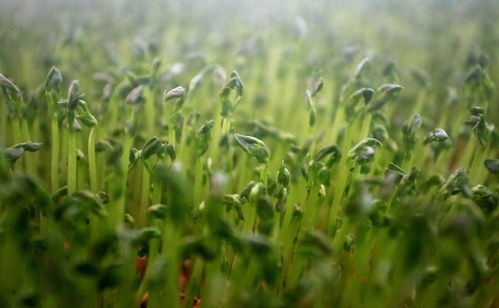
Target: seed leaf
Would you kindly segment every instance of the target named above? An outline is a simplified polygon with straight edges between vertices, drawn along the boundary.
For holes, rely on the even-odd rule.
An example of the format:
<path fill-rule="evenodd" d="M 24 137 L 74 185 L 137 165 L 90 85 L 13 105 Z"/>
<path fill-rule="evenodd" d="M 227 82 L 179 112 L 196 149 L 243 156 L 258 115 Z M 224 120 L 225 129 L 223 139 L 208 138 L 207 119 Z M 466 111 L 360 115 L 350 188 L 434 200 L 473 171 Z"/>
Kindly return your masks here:
<path fill-rule="evenodd" d="M 98 122 L 95 117 L 91 114 L 89 109 L 88 106 L 85 101 L 79 99 L 78 104 L 76 118 L 87 127 L 92 127 L 97 126 Z"/>
<path fill-rule="evenodd" d="M 300 244 L 300 252 L 308 257 L 317 258 L 322 258 L 326 257 L 331 254 L 333 250 L 329 241 L 325 235 L 319 231 L 316 230 L 312 231 L 307 231 L 301 239 Z"/>
<path fill-rule="evenodd" d="M 463 191 L 463 187 L 468 184 L 468 177 L 466 172 L 464 168 L 459 168 L 450 175 L 442 187 L 440 191 L 447 197 L 448 196 L 457 194 Z"/>
<path fill-rule="evenodd" d="M 15 94 L 13 95 L 18 95 L 20 94 L 20 90 L 19 89 L 12 81 L 8 79 L 2 74 L 0 74 L 0 87 L 1 87 L 7 91 L 10 95 Z"/>
<path fill-rule="evenodd" d="M 357 101 L 361 98 L 363 98 L 365 104 L 367 105 L 371 100 L 374 95 L 375 91 L 374 89 L 370 88 L 361 88 L 353 93 L 350 97 L 352 100 Z"/>
<path fill-rule="evenodd" d="M 369 109 L 372 112 L 377 111 L 382 108 L 385 104 L 398 94 L 404 87 L 400 85 L 396 84 L 384 84 L 378 88 L 377 92 L 380 93 L 380 97 L 374 101 L 371 105 Z"/>
<path fill-rule="evenodd" d="M 164 96 L 164 101 L 167 102 L 174 99 L 179 99 L 183 100 L 183 99 L 185 96 L 186 91 L 185 90 L 182 86 L 179 86 L 175 88 L 168 91 L 165 91 Z"/>
<path fill-rule="evenodd" d="M 259 163 L 263 164 L 267 163 L 270 157 L 270 152 L 264 142 L 254 137 L 237 134 L 235 133 L 234 138 L 239 146 L 247 153 L 251 156 L 255 157 Z"/>
<path fill-rule="evenodd" d="M 284 187 L 288 187 L 290 180 L 290 173 L 288 169 L 283 165 L 285 164 L 281 164 L 281 166 L 278 172 L 277 179 L 278 183 Z"/>
<path fill-rule="evenodd" d="M 310 96 L 314 97 L 322 90 L 324 83 L 324 82 L 321 78 L 317 83 L 317 84 L 311 93 Z"/>
<path fill-rule="evenodd" d="M 353 157 L 357 155 L 362 152 L 365 147 L 381 146 L 382 145 L 380 141 L 374 138 L 365 138 L 351 149 L 348 153 L 349 158 L 350 157 Z"/>
<path fill-rule="evenodd" d="M 77 80 L 73 80 L 70 85 L 68 89 L 68 96 L 67 100 L 68 106 L 71 110 L 75 110 L 78 105 L 79 100 L 83 97 L 83 96 L 84 95 L 79 93 L 80 88 L 79 81 Z"/>
<path fill-rule="evenodd" d="M 29 142 L 25 142 L 23 143 L 17 144 L 6 149 L 5 148 L 4 154 L 7 161 L 12 165 L 23 155 L 25 151 L 31 152 L 35 152 L 39 150 L 41 148 L 42 144 L 42 143 Z"/>
<path fill-rule="evenodd" d="M 442 128 L 438 128 L 433 131 L 429 133 L 426 137 L 424 141 L 424 144 L 427 144 L 433 142 L 439 142 L 439 143 L 443 142 L 448 139 L 449 139 L 449 137 L 445 130 L 441 129 Z"/>
<path fill-rule="evenodd" d="M 62 81 L 62 76 L 59 70 L 54 66 L 52 66 L 46 78 L 45 83 L 45 90 L 48 91 L 58 89 L 60 84 Z"/>
<path fill-rule="evenodd" d="M 156 204 L 151 206 L 150 206 L 148 210 L 149 214 L 156 218 L 161 219 L 167 218 L 166 217 L 168 213 L 168 208 L 166 205 L 162 204 Z"/>
<path fill-rule="evenodd" d="M 158 138 L 154 136 L 147 140 L 142 149 L 141 153 L 141 157 L 144 161 L 145 160 L 156 154 L 160 151 L 162 147 L 162 143 L 161 142 Z"/>
<path fill-rule="evenodd" d="M 337 157 L 341 157 L 341 154 L 339 148 L 335 145 L 330 145 L 332 146 L 328 146 L 320 150 L 315 154 L 314 159 L 314 160 L 318 161 L 321 160 L 327 156 L 330 155 Z"/>
<path fill-rule="evenodd" d="M 499 159 L 486 159 L 484 163 L 487 169 L 492 173 L 499 173 Z"/>
<path fill-rule="evenodd" d="M 368 67 L 370 63 L 370 58 L 366 57 L 367 58 L 363 58 L 356 67 L 355 71 L 354 76 L 356 79 L 360 79 L 361 78 L 363 73 L 365 72 Z"/>
<path fill-rule="evenodd" d="M 95 194 L 89 191 L 83 190 L 81 191 L 76 192 L 71 196 L 76 199 L 77 199 L 84 208 L 89 211 L 100 217 L 104 217 L 108 215 L 107 214 L 106 210 L 99 197 Z"/>
<path fill-rule="evenodd" d="M 6 149 L 5 148 L 4 154 L 7 161 L 11 164 L 12 164 L 23 155 L 25 150 L 23 147 L 14 146 Z"/>
<path fill-rule="evenodd" d="M 145 98 L 143 94 L 143 87 L 141 84 L 130 91 L 125 99 L 125 101 L 127 104 L 131 104 L 136 105 L 141 104 L 145 102 Z"/>
<path fill-rule="evenodd" d="M 491 213 L 497 208 L 498 202 L 498 198 L 496 194 L 485 186 L 479 184 L 471 189 L 472 193 L 472 198 L 475 203 L 480 207 L 486 211 L 486 212 Z"/>

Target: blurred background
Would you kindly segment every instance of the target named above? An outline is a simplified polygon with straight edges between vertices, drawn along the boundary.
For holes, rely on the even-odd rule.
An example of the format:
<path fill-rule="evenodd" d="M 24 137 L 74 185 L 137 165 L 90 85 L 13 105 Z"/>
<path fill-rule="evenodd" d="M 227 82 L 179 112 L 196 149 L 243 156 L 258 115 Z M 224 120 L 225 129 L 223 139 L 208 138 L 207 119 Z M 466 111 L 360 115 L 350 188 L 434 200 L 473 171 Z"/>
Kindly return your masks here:
<path fill-rule="evenodd" d="M 271 82 L 279 82 L 279 71 L 287 69 L 286 63 L 300 63 L 293 68 L 303 76 L 331 74 L 338 80 L 346 80 L 359 59 L 368 56 L 383 66 L 392 63 L 398 67 L 399 81 L 408 89 L 403 94 L 410 96 L 417 86 L 414 82 L 414 71 L 424 72 L 444 100 L 448 86 L 458 86 L 467 70 L 478 62 L 488 67 L 492 80 L 498 80 L 499 22 L 499 1 L 493 0 L 312 0 L 238 0 L 171 1 L 163 0 L 85 0 L 81 1 L 59 0 L 0 0 L 0 72 L 33 91 L 43 80 L 45 74 L 53 64 L 58 66 L 66 76 L 65 80 L 80 79 L 84 88 L 94 89 L 95 73 L 115 69 L 141 71 L 149 68 L 153 57 L 162 57 L 164 67 L 169 67 L 164 84 L 185 82 L 207 63 L 218 63 L 228 71 L 238 68 L 244 80 L 256 61 L 263 67 L 270 66 L 269 59 L 279 59 L 276 68 L 269 68 L 275 76 L 258 85 L 264 88 Z"/>

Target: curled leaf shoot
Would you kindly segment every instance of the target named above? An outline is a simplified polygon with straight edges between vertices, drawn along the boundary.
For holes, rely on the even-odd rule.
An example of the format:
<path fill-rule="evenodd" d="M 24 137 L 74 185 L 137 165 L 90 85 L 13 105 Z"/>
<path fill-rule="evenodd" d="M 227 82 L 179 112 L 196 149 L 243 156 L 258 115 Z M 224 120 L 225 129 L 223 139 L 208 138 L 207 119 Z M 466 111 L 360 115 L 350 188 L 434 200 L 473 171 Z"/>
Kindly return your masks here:
<path fill-rule="evenodd" d="M 268 163 L 271 154 L 270 151 L 263 141 L 257 138 L 250 136 L 241 135 L 236 133 L 234 136 L 234 138 L 238 146 L 251 156 L 257 159 L 258 163 L 264 164 Z"/>

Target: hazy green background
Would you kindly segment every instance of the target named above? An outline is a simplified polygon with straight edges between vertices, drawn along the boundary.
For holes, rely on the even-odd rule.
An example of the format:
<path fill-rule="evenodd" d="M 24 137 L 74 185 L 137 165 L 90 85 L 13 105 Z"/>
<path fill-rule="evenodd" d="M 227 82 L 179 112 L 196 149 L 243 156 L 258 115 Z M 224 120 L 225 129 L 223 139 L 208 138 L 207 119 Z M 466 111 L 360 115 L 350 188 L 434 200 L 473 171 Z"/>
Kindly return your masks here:
<path fill-rule="evenodd" d="M 30 0 L 0 0 L 0 71 L 23 86 L 34 87 L 40 83 L 48 70 L 54 64 L 81 80 L 90 79 L 93 73 L 104 70 L 115 62 L 125 67 L 141 48 L 151 44 L 157 48 L 157 53 L 168 66 L 197 57 L 206 62 L 216 62 L 230 70 L 255 59 L 252 55 L 258 54 L 257 61 L 264 61 L 275 48 L 289 48 L 291 54 L 299 42 L 304 46 L 305 70 L 336 73 L 341 74 L 343 59 L 350 57 L 354 63 L 359 57 L 369 55 L 381 62 L 393 61 L 408 71 L 415 68 L 426 70 L 430 73 L 434 85 L 444 96 L 448 85 L 457 85 L 462 79 L 468 57 L 484 53 L 489 56 L 491 80 L 498 80 L 499 21 L 499 1 L 491 0 L 475 1 L 427 0 L 361 0 L 339 1 L 330 0 L 254 1 L 212 0 L 196 1 L 190 0 L 178 1 L 152 0 L 142 1 L 120 0 L 95 0 L 75 1 L 53 0 L 40 1 Z M 413 88 L 407 76 L 401 75 L 401 83 L 407 88 L 406 95 L 410 95 Z M 82 81 L 83 87 L 92 85 Z"/>

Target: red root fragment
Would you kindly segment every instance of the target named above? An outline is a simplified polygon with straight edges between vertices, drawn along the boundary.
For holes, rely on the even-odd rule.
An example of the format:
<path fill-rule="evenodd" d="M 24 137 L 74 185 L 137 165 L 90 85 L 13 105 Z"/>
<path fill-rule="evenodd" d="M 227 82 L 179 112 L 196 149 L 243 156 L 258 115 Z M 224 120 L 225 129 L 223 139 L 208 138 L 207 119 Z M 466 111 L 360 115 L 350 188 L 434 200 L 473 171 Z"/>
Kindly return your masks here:
<path fill-rule="evenodd" d="M 147 291 L 142 298 L 140 304 L 140 308 L 147 308 L 147 303 L 149 295 L 149 294 Z"/>
<path fill-rule="evenodd" d="M 147 266 L 148 261 L 146 257 L 137 257 L 136 260 L 135 265 L 136 267 L 136 271 L 140 276 L 142 280 L 144 277 Z"/>

